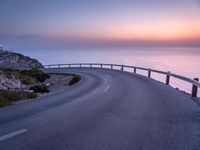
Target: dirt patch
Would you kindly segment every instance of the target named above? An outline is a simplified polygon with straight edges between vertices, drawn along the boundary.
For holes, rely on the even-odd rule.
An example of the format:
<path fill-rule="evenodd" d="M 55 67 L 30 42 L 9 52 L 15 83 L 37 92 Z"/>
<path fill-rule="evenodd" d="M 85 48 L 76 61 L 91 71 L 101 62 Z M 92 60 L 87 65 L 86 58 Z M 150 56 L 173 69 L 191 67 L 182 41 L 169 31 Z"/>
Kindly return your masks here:
<path fill-rule="evenodd" d="M 43 83 L 48 87 L 48 88 L 50 92 L 57 91 L 62 89 L 67 86 L 68 86 L 69 83 L 73 77 L 73 75 L 56 74 L 55 74 L 51 74 L 50 76 L 52 76 Z"/>

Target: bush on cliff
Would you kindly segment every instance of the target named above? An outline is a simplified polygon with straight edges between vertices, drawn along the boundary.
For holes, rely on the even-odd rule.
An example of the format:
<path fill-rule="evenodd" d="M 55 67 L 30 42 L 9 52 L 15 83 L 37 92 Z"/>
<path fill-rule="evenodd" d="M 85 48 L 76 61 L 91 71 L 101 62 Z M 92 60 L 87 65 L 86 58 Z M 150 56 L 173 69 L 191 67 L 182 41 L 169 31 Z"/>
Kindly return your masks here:
<path fill-rule="evenodd" d="M 36 98 L 37 96 L 37 94 L 23 91 L 18 92 L 16 91 L 0 90 L 0 107 L 1 107 L 11 104 L 13 102 L 14 102 L 25 99 L 29 99 Z"/>
<path fill-rule="evenodd" d="M 12 77 L 13 76 L 20 80 L 23 84 L 28 85 L 35 84 L 33 83 L 39 82 L 43 82 L 47 79 L 50 78 L 49 74 L 43 72 L 43 71 L 36 68 L 34 68 L 30 70 L 21 70 L 5 69 L 1 69 L 0 73 L 5 75 L 8 79 L 11 79 Z"/>
<path fill-rule="evenodd" d="M 36 93 L 48 93 L 49 91 L 50 90 L 46 87 L 48 86 L 46 86 L 42 84 L 43 85 L 37 85 L 30 87 L 30 90 L 32 90 Z"/>
<path fill-rule="evenodd" d="M 32 77 L 32 76 L 26 74 L 19 70 L 5 69 L 1 69 L 0 74 L 4 74 L 8 79 L 12 79 L 10 78 L 14 77 L 20 80 L 23 84 L 28 85 L 30 85 L 38 81 L 37 80 L 37 79 Z"/>
<path fill-rule="evenodd" d="M 47 79 L 50 78 L 50 75 L 46 73 L 43 72 L 43 71 L 36 68 L 32 68 L 31 70 L 25 70 L 21 71 L 21 73 L 26 75 L 31 76 L 38 80 L 39 82 L 43 82 Z"/>
<path fill-rule="evenodd" d="M 75 84 L 79 82 L 81 80 L 81 76 L 79 75 L 74 75 L 70 81 L 69 81 L 68 85 L 70 85 L 70 86 Z"/>

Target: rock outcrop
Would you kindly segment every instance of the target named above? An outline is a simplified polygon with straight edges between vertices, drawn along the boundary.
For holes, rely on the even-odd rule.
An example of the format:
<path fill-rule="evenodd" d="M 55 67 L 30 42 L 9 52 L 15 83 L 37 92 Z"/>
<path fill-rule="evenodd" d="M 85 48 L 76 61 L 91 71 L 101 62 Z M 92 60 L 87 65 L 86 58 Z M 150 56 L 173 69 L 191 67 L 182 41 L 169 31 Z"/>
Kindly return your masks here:
<path fill-rule="evenodd" d="M 42 64 L 37 60 L 35 59 L 29 58 L 31 57 L 25 56 L 23 55 L 18 53 L 5 51 L 0 51 L 0 68 L 13 69 L 17 69 L 21 70 L 33 68 L 43 68 Z"/>
<path fill-rule="evenodd" d="M 0 75 L 0 89 L 3 90 L 8 90 L 13 91 L 18 90 L 16 91 L 21 90 L 27 86 L 25 85 L 18 79 L 14 76 L 13 75 L 9 78 L 8 79 L 5 75 L 1 74 Z"/>

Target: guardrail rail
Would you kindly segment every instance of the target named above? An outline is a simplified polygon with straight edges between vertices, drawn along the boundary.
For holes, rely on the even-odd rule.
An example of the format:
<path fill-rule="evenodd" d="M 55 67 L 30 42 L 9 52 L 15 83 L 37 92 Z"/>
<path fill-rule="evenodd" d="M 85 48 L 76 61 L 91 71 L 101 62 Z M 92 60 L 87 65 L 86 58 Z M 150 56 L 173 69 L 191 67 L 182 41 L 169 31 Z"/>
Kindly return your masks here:
<path fill-rule="evenodd" d="M 93 68 L 91 67 L 98 68 L 103 68 L 105 66 L 109 67 L 110 69 L 114 69 L 114 67 L 120 67 L 120 70 L 123 71 L 124 71 L 125 68 L 133 69 L 133 73 L 136 74 L 138 69 L 139 70 L 147 71 L 148 74 L 147 75 L 148 78 L 151 78 L 151 72 L 161 74 L 166 76 L 166 80 L 165 84 L 168 85 L 170 85 L 170 77 L 173 77 L 181 80 L 191 84 L 192 85 L 191 96 L 192 97 L 197 97 L 198 89 L 200 86 L 199 78 L 195 78 L 193 79 L 179 75 L 170 72 L 166 72 L 152 69 L 148 68 L 139 67 L 135 66 L 124 65 L 114 64 L 110 64 L 92 63 L 75 63 L 71 64 L 58 64 L 44 65 L 44 68 L 63 68 L 80 67 L 88 67 Z"/>

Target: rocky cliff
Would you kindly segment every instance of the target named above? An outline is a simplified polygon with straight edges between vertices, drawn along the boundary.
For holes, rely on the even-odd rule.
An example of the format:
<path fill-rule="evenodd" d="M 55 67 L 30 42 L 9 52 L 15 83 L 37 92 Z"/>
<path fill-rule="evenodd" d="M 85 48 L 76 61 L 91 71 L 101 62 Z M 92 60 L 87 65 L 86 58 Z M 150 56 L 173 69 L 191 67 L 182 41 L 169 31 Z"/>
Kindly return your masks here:
<path fill-rule="evenodd" d="M 31 58 L 18 53 L 5 51 L 0 51 L 0 68 L 4 68 L 5 70 L 5 68 L 14 69 L 18 69 L 20 70 L 34 68 L 43 68 L 42 64 L 38 61 L 39 60 L 33 59 Z"/>
<path fill-rule="evenodd" d="M 3 74 L 0 72 L 0 90 L 11 90 L 11 91 L 24 89 L 26 86 L 27 85 L 25 85 L 18 79 L 13 75 L 12 76 L 8 78 Z"/>

